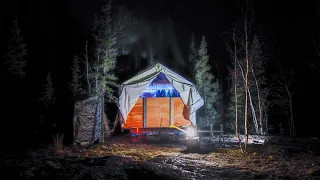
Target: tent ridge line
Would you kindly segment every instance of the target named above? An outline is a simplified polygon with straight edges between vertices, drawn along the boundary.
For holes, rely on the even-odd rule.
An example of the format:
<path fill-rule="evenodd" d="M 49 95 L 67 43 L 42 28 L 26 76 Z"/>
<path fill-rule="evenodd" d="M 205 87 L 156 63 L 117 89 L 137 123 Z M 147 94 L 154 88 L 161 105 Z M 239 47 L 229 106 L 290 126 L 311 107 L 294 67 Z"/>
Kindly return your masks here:
<path fill-rule="evenodd" d="M 131 85 L 140 83 L 147 82 L 152 79 L 156 79 L 151 77 L 149 78 L 147 78 L 142 81 L 138 82 L 137 81 L 139 80 L 136 80 L 126 84 L 124 83 L 121 85 Z M 159 72 L 155 73 L 153 74 L 159 74 Z"/>
<path fill-rule="evenodd" d="M 155 66 L 155 65 L 151 66 L 150 66 L 145 69 L 140 71 L 136 74 L 132 77 L 135 77 L 143 73 L 148 71 L 149 70 L 153 69 Z M 133 78 L 130 78 L 125 81 L 124 82 L 126 82 L 130 80 L 131 79 Z M 124 84 L 125 83 L 123 83 L 123 84 Z"/>
<path fill-rule="evenodd" d="M 182 84 L 193 86 L 196 86 L 193 84 L 191 84 L 179 81 L 175 80 L 173 80 Z M 169 74 L 168 75 L 169 77 L 174 77 Z M 172 80 L 174 79 L 172 78 L 171 78 Z M 165 74 L 166 75 L 167 77 L 167 74 Z M 172 81 L 172 83 L 173 83 L 173 82 Z"/>

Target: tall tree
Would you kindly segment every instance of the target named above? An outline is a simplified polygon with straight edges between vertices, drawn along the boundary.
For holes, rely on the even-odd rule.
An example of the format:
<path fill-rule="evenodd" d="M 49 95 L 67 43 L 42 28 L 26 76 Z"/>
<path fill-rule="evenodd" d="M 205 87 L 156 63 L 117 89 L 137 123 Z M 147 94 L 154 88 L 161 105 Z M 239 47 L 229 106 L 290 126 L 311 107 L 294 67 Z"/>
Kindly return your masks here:
<path fill-rule="evenodd" d="M 10 117 L 10 126 L 8 123 L 8 127 L 12 127 L 2 131 L 10 134 L 11 139 L 8 139 L 8 143 L 16 143 L 19 136 L 18 135 L 19 133 L 23 134 L 27 131 L 24 131 L 25 128 L 18 128 L 23 126 L 25 121 L 18 122 L 26 118 L 26 114 L 21 115 L 21 108 L 18 107 L 23 107 L 26 105 L 22 102 L 28 102 L 28 94 L 26 88 L 28 88 L 25 80 L 26 76 L 26 72 L 27 58 L 26 60 L 27 52 L 27 47 L 24 41 L 17 19 L 16 19 L 11 22 L 8 37 L 8 41 L 6 53 L 1 57 L 3 65 L 1 71 L 2 69 L 2 87 L 3 93 L 5 97 L 2 97 L 2 102 L 8 106 L 4 110 L 2 116 L 6 116 Z"/>
<path fill-rule="evenodd" d="M 88 42 L 87 40 L 85 44 L 84 55 L 84 59 L 85 71 L 85 75 L 87 87 L 86 91 L 89 95 L 90 94 L 92 93 L 91 88 L 91 84 L 89 72 L 90 68 L 89 60 L 88 47 Z"/>
<path fill-rule="evenodd" d="M 194 77 L 194 69 L 195 63 L 197 59 L 198 54 L 197 50 L 195 37 L 194 34 L 192 34 L 188 52 L 188 66 L 187 66 L 189 74 L 192 76 L 190 77 Z"/>
<path fill-rule="evenodd" d="M 52 105 L 55 103 L 54 93 L 55 91 L 53 86 L 52 79 L 50 74 L 49 72 L 46 79 L 46 83 L 44 85 L 44 89 L 43 93 L 42 98 L 39 99 L 43 102 L 43 104 L 45 109 L 47 109 Z"/>
<path fill-rule="evenodd" d="M 293 79 L 294 71 L 293 70 L 289 71 L 289 70 L 285 71 L 284 69 L 279 62 L 277 64 L 279 69 L 279 73 L 273 76 L 276 83 L 274 85 L 272 96 L 274 98 L 273 105 L 277 107 L 279 110 L 283 111 L 286 117 L 287 117 L 289 132 L 290 136 L 296 136 L 295 124 L 293 110 L 293 90 L 292 92 Z"/>
<path fill-rule="evenodd" d="M 248 43 L 242 43 L 242 48 L 244 49 L 243 56 L 244 61 L 238 61 L 238 65 L 241 72 L 242 78 L 244 82 L 248 89 L 247 94 L 248 92 L 248 106 L 250 106 L 251 111 L 251 116 L 248 113 L 248 119 L 250 116 L 252 119 L 255 134 L 264 134 L 263 125 L 267 117 L 265 112 L 268 108 L 268 103 L 266 93 L 269 91 L 270 87 L 266 85 L 265 70 L 266 66 L 265 65 L 266 59 L 262 51 L 262 45 L 257 35 L 254 35 L 252 40 L 247 39 Z M 247 77 L 246 76 L 246 66 L 247 62 L 249 70 Z M 244 37 L 242 41 L 247 41 Z M 248 82 L 246 85 L 246 77 Z M 248 54 L 248 59 L 246 58 Z M 259 118 L 259 123 L 257 122 Z M 252 133 L 250 130 L 249 128 L 250 133 Z"/>
<path fill-rule="evenodd" d="M 110 0 L 102 7 L 101 13 L 95 16 L 95 19 L 93 25 L 94 52 L 95 65 L 94 69 L 96 69 L 96 84 L 98 84 L 96 91 L 99 95 L 103 94 L 107 96 L 107 100 L 114 102 L 117 100 L 113 93 L 114 92 L 113 87 L 118 85 L 116 84 L 117 78 L 115 74 L 116 63 L 116 59 L 119 54 L 118 54 L 120 46 L 118 40 L 126 35 L 124 30 L 135 22 L 131 15 L 124 7 L 120 7 L 117 12 L 114 18 L 112 18 L 111 7 L 112 1 Z"/>
<path fill-rule="evenodd" d="M 80 68 L 78 55 L 77 55 L 73 57 L 73 64 L 71 68 L 72 72 L 72 80 L 69 84 L 69 87 L 75 97 L 76 96 L 82 94 L 83 92 L 81 78 L 81 72 Z"/>
<path fill-rule="evenodd" d="M 243 116 L 244 107 L 242 102 L 244 102 L 244 90 L 241 79 L 239 81 L 240 71 L 239 73 L 238 62 L 238 55 L 239 51 L 237 46 L 236 33 L 234 28 L 232 35 L 233 45 L 234 45 L 234 49 L 230 48 L 229 44 L 228 46 L 227 44 L 227 49 L 230 54 L 233 68 L 229 68 L 232 85 L 231 91 L 233 91 L 231 95 L 231 101 L 229 107 L 229 113 L 228 115 L 231 120 L 231 124 L 230 122 L 227 124 L 230 128 L 235 130 L 236 137 L 238 138 L 238 141 L 240 149 L 243 152 L 240 136 L 240 129 L 243 129 L 242 124 L 243 124 Z M 239 125 L 240 124 L 242 128 L 239 128 Z"/>
<path fill-rule="evenodd" d="M 251 91 L 254 96 L 253 99 L 254 103 L 258 110 L 258 111 L 259 129 L 260 134 L 263 135 L 265 132 L 264 127 L 264 122 L 266 122 L 266 117 L 267 119 L 265 112 L 266 112 L 268 107 L 267 94 L 269 92 L 270 86 L 267 85 L 266 80 L 265 74 L 266 66 L 266 55 L 265 57 L 262 47 L 263 49 L 263 44 L 262 42 L 257 35 L 254 35 L 250 45 L 250 51 L 249 49 L 250 59 L 250 66 L 251 82 L 252 82 L 250 86 Z"/>
<path fill-rule="evenodd" d="M 23 41 L 23 36 L 21 35 L 21 31 L 18 25 L 18 24 L 17 20 L 14 20 L 10 32 L 9 41 L 9 45 L 7 54 L 4 56 L 5 60 L 5 64 L 9 64 L 9 71 L 14 74 L 20 76 L 21 78 L 25 78 L 26 72 L 25 74 L 26 60 L 25 58 L 27 54 L 26 44 Z"/>
<path fill-rule="evenodd" d="M 251 31 L 251 27 L 253 19 L 253 11 L 249 10 L 247 1 L 245 5 L 244 19 L 240 21 L 240 23 L 233 33 L 233 42 L 235 46 L 234 50 L 228 46 L 228 50 L 230 53 L 233 63 L 233 67 L 229 69 L 231 75 L 230 77 L 232 81 L 232 92 L 236 92 L 231 97 L 231 103 L 229 107 L 229 116 L 233 119 L 237 117 L 235 121 L 241 122 L 243 116 L 243 124 L 239 123 L 238 130 L 244 130 L 245 138 L 245 144 L 244 151 L 247 151 L 248 139 L 249 133 L 262 134 L 266 132 L 268 117 L 268 111 L 270 104 L 268 97 L 270 94 L 270 86 L 267 85 L 265 75 L 267 57 L 265 51 L 265 45 L 261 39 L 256 34 Z M 251 117 L 252 121 L 248 121 Z M 242 112 L 244 115 L 240 115 Z"/>
<path fill-rule="evenodd" d="M 214 76 L 211 72 L 211 68 L 209 62 L 209 56 L 207 50 L 207 45 L 206 41 L 205 36 L 202 36 L 200 47 L 198 51 L 198 58 L 195 64 L 195 78 L 194 76 L 195 81 L 200 93 L 204 99 L 204 117 L 198 118 L 200 119 L 200 123 L 199 124 L 203 126 L 209 126 L 210 124 L 214 124 L 217 122 L 218 118 L 218 113 L 215 107 L 215 104 L 218 98 L 219 83 L 217 81 Z"/>
<path fill-rule="evenodd" d="M 112 18 L 111 7 L 112 1 L 110 0 L 102 7 L 101 13 L 97 14 L 95 17 L 93 25 L 93 37 L 95 66 L 94 66 L 95 87 L 93 91 L 98 97 L 97 102 L 97 108 L 101 102 L 103 111 L 100 113 L 104 113 L 105 102 L 118 102 L 114 92 L 115 87 L 117 87 L 116 66 L 116 59 L 118 55 L 121 46 L 118 42 L 120 38 L 126 36 L 125 32 L 126 28 L 134 23 L 134 20 L 131 15 L 124 7 L 120 7 L 117 12 L 114 19 Z M 104 135 L 104 131 L 101 131 L 102 141 Z M 103 117 L 103 114 L 100 116 Z"/>
<path fill-rule="evenodd" d="M 244 24 L 245 30 L 244 28 L 245 34 L 245 59 L 246 63 L 245 76 L 245 151 L 247 151 L 248 139 L 248 104 L 248 93 L 249 87 L 248 89 L 249 80 L 248 82 L 249 66 L 249 61 L 248 38 L 248 34 L 247 11 L 247 7 L 246 9 L 245 20 Z"/>

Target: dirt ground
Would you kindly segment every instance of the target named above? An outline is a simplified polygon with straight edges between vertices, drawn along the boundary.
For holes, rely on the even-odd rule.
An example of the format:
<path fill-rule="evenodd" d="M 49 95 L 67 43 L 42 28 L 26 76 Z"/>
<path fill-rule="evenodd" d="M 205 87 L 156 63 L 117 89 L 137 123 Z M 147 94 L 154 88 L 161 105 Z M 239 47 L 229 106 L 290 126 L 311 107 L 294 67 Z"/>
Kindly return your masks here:
<path fill-rule="evenodd" d="M 202 141 L 200 149 L 193 152 L 187 151 L 185 144 L 176 142 L 166 143 L 156 141 L 142 141 L 130 139 L 126 137 L 117 137 L 111 139 L 103 145 L 94 145 L 85 148 L 81 146 L 65 147 L 61 153 L 53 153 L 50 148 L 44 148 L 36 150 L 30 150 L 24 154 L 16 155 L 8 153 L 2 155 L 0 175 L 0 179 L 56 179 L 89 180 L 93 179 L 97 180 L 104 179 L 141 179 L 152 178 L 153 180 L 162 179 L 199 179 L 203 180 L 216 179 L 320 179 L 320 149 L 319 143 L 313 143 L 277 142 L 268 142 L 263 145 L 250 145 L 248 154 L 244 154 L 239 151 L 239 148 L 232 144 L 214 144 Z"/>

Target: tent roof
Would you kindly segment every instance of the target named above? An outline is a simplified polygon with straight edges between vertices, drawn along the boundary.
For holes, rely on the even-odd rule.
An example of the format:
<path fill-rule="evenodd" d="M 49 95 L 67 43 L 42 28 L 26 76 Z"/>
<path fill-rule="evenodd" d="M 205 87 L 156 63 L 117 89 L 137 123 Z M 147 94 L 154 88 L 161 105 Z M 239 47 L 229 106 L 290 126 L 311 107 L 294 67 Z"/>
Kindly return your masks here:
<path fill-rule="evenodd" d="M 185 78 L 178 74 L 173 71 L 160 63 L 157 63 L 157 64 L 150 66 L 144 70 L 140 71 L 138 74 L 133 77 L 122 83 L 122 85 L 133 84 L 140 82 L 142 79 L 140 78 L 146 78 L 147 80 L 150 74 L 149 72 L 157 73 L 158 72 L 163 72 L 164 75 L 167 75 L 166 72 L 169 72 L 177 77 L 179 77 L 182 81 L 183 79 L 184 84 L 186 84 L 194 86 L 194 84 Z"/>

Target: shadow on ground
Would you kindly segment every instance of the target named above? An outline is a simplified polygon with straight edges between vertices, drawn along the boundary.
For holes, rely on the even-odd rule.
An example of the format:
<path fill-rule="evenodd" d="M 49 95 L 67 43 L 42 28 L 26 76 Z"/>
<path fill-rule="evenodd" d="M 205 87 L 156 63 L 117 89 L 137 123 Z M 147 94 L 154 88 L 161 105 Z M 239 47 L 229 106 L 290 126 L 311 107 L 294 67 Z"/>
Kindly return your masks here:
<path fill-rule="evenodd" d="M 169 180 L 190 179 L 258 179 L 266 179 L 271 177 L 268 173 L 249 172 L 244 169 L 224 168 L 209 165 L 194 159 L 189 158 L 178 158 L 158 157 L 149 161 L 134 161 L 128 158 L 117 156 L 109 156 L 97 158 L 88 158 L 66 157 L 53 156 L 49 155 L 43 156 L 39 154 L 33 154 L 31 155 L 27 155 L 24 160 L 18 159 L 6 159 L 1 164 L 1 179 L 18 179 L 22 180 L 31 179 L 50 179 L 91 180 L 114 179 L 124 180 L 145 179 L 161 180 L 165 179 Z"/>
<path fill-rule="evenodd" d="M 69 154 L 68 153 L 57 155 L 46 149 L 39 149 L 35 151 L 29 151 L 23 154 L 15 155 L 9 153 L 3 154 L 0 163 L 0 179 L 17 179 L 24 180 L 28 179 L 87 180 L 117 179 L 121 180 L 146 179 L 158 180 L 163 179 L 173 180 L 198 179 L 204 180 L 221 179 L 320 179 L 320 161 L 319 157 L 305 151 L 301 151 L 297 147 L 273 145 L 250 145 L 250 155 L 245 156 L 238 152 L 238 148 L 227 144 L 221 145 L 204 144 L 199 149 L 187 150 L 185 144 L 172 142 L 172 143 L 157 141 L 139 141 L 134 143 L 128 138 L 114 138 L 105 144 L 94 147 L 87 148 L 85 153 L 78 152 Z"/>

